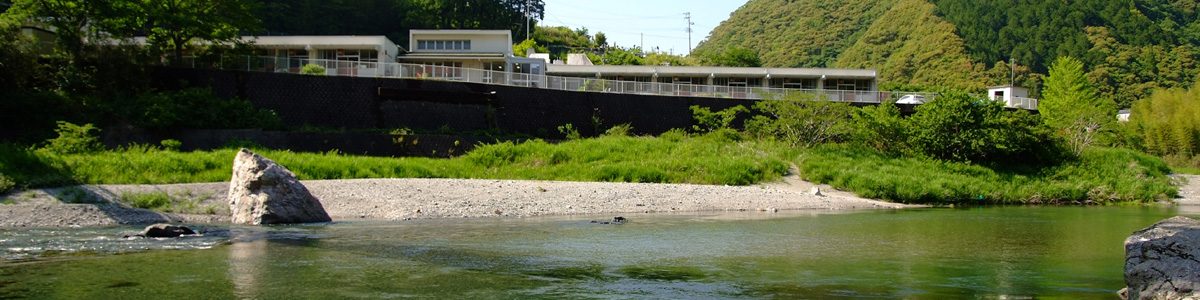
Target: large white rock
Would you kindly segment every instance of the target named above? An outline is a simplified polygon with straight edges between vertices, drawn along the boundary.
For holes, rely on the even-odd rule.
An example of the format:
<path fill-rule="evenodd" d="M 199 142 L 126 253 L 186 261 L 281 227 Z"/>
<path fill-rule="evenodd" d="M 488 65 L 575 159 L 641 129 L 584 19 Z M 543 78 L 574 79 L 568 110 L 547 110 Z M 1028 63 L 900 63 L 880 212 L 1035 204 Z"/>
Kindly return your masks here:
<path fill-rule="evenodd" d="M 1126 257 L 1125 262 L 1125 281 L 1127 286 L 1126 295 L 1127 299 L 1200 299 L 1200 221 L 1186 217 L 1178 216 L 1157 223 L 1130 236 L 1125 242 Z"/>
<path fill-rule="evenodd" d="M 237 154 L 233 164 L 233 172 L 228 193 L 232 222 L 236 224 L 253 224 L 251 225 L 327 222 L 332 221 L 320 202 L 299 182 L 292 172 L 270 160 L 242 148 Z"/>

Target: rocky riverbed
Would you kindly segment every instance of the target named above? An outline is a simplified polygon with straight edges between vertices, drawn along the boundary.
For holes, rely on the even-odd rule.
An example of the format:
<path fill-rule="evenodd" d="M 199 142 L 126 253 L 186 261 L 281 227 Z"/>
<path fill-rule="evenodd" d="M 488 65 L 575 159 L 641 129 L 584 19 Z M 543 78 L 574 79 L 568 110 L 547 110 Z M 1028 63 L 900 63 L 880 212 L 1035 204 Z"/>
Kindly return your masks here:
<path fill-rule="evenodd" d="M 717 186 L 709 185 L 458 179 L 374 179 L 302 181 L 314 195 L 319 198 L 334 221 L 357 219 L 398 220 L 441 218 L 523 217 L 558 215 L 660 213 L 715 211 L 744 211 L 770 213 L 787 210 L 897 209 L 910 206 L 861 198 L 825 187 L 821 188 L 821 195 L 813 195 L 811 185 L 793 176 L 781 182 L 750 186 Z M 0 205 L 0 227 L 43 227 L 94 226 L 167 222 L 202 223 L 224 223 L 229 221 L 229 210 L 226 198 L 229 183 L 211 183 L 155 185 L 99 185 L 25 191 L 6 195 L 9 204 Z M 127 204 L 132 195 L 167 194 L 173 201 L 161 212 L 132 208 Z"/>

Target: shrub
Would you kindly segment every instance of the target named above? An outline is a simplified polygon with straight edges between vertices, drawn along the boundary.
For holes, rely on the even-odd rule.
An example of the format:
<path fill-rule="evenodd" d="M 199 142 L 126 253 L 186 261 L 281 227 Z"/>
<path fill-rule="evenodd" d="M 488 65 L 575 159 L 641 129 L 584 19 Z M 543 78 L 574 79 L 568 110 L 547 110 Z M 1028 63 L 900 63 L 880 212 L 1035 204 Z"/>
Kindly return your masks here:
<path fill-rule="evenodd" d="M 748 112 L 747 108 L 743 106 L 735 106 L 717 112 L 713 112 L 708 108 L 694 105 L 689 107 L 693 113 L 693 119 L 696 121 L 696 125 L 693 125 L 693 130 L 697 132 L 710 132 L 722 129 L 729 129 L 739 114 Z"/>
<path fill-rule="evenodd" d="M 864 107 L 854 114 L 852 133 L 853 139 L 856 143 L 885 152 L 904 152 L 908 133 L 908 123 L 900 114 L 899 108 L 891 103 L 884 103 L 878 106 Z"/>
<path fill-rule="evenodd" d="M 164 151 L 179 151 L 182 145 L 182 144 L 179 140 L 171 139 L 168 139 L 160 141 L 160 145 Z"/>
<path fill-rule="evenodd" d="M 300 73 L 306 75 L 326 75 L 326 69 L 319 65 L 310 63 L 303 66 Z"/>
<path fill-rule="evenodd" d="M 6 193 L 15 188 L 16 184 L 12 179 L 8 177 L 3 174 L 0 174 L 0 195 L 6 194 Z"/>
<path fill-rule="evenodd" d="M 849 121 L 855 109 L 847 103 L 817 100 L 810 98 L 791 98 L 782 100 L 769 100 L 758 102 L 754 107 L 758 114 L 746 123 L 746 130 L 757 137 L 774 138 L 793 146 L 809 147 L 824 143 L 838 141 L 844 139 L 850 131 Z"/>
<path fill-rule="evenodd" d="M 98 137 L 99 130 L 91 124 L 77 125 L 69 122 L 59 121 L 55 131 L 59 135 L 55 138 L 48 140 L 44 148 L 48 151 L 60 154 L 70 154 L 91 153 L 104 149 Z"/>
<path fill-rule="evenodd" d="M 996 162 L 1014 158 L 1024 161 L 1050 159 L 1049 155 L 1055 152 L 1057 143 L 1037 117 L 1026 111 L 1006 111 L 999 102 L 975 98 L 962 94 L 951 93 L 918 107 L 916 113 L 908 119 L 908 128 L 907 146 L 918 153 L 929 157 L 951 161 L 968 162 Z"/>
<path fill-rule="evenodd" d="M 579 139 L 582 137 L 579 131 L 575 128 L 573 124 L 569 123 L 557 127 L 557 129 L 566 139 L 570 140 L 574 140 Z"/>
<path fill-rule="evenodd" d="M 612 127 L 606 130 L 603 135 L 606 136 L 629 136 L 632 130 L 632 126 L 627 123 L 623 124 L 619 124 Z"/>

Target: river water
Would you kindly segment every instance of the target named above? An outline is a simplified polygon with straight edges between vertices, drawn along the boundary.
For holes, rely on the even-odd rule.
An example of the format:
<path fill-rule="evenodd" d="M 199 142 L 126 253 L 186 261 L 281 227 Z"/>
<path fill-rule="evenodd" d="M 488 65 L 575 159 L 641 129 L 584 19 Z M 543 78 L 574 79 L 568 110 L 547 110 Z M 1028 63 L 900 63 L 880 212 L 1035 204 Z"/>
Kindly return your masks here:
<path fill-rule="evenodd" d="M 120 235 L 137 231 L 134 227 L 0 231 L 0 298 L 166 299 L 457 298 L 967 298 L 1031 297 L 1112 298 L 1123 285 L 1123 241 L 1131 232 L 1182 212 L 1169 208 L 1092 207 L 995 207 L 962 209 L 926 209 L 837 213 L 819 212 L 658 215 L 631 215 L 631 222 L 620 225 L 591 224 L 588 217 L 406 221 L 402 222 L 343 222 L 327 225 L 269 227 L 204 227 L 205 236 L 183 239 L 124 240 Z"/>

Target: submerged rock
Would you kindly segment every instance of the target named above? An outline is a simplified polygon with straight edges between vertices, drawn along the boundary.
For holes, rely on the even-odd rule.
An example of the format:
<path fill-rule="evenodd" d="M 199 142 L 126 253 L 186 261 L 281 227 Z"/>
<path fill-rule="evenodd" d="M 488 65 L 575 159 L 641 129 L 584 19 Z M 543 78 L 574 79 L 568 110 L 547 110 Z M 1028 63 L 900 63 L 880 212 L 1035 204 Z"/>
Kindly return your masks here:
<path fill-rule="evenodd" d="M 155 224 L 146 227 L 138 236 L 152 238 L 169 238 L 178 237 L 184 235 L 192 235 L 196 234 L 193 230 L 187 227 L 168 224 Z"/>
<path fill-rule="evenodd" d="M 1200 299 L 1200 221 L 1182 216 L 1177 216 L 1157 223 L 1146 229 L 1136 232 L 1125 241 L 1126 258 L 1125 263 L 1125 281 L 1128 288 L 1121 293 L 1127 299 Z"/>
<path fill-rule="evenodd" d="M 590 221 L 590 223 L 606 225 L 613 224 L 618 225 L 626 223 L 629 220 L 624 217 L 620 216 L 616 216 L 610 221 L 598 221 L 596 220 Z"/>
<path fill-rule="evenodd" d="M 237 154 L 233 164 L 233 171 L 228 194 L 231 212 L 231 221 L 236 224 L 249 224 L 253 225 L 327 222 L 332 221 L 318 199 L 314 197 L 292 172 L 272 161 L 242 148 Z"/>

